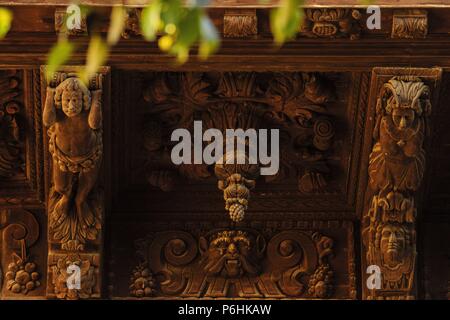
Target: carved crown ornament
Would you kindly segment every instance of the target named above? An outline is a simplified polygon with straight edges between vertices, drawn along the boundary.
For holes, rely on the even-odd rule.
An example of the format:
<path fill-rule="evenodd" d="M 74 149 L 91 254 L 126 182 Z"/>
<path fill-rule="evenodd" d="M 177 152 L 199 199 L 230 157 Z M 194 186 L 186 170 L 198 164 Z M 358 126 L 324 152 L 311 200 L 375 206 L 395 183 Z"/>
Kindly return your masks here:
<path fill-rule="evenodd" d="M 219 180 L 219 189 L 223 190 L 226 207 L 232 219 L 237 222 L 242 220 L 250 198 L 250 190 L 255 187 L 262 165 L 242 164 L 222 164 L 216 161 L 215 165 L 199 164 L 187 164 L 173 165 L 170 156 L 174 143 L 170 141 L 173 130 L 183 128 L 193 132 L 194 121 L 201 120 L 204 129 L 215 128 L 224 133 L 228 129 L 278 129 L 280 133 L 280 169 L 276 175 L 263 177 L 268 182 L 273 182 L 281 179 L 285 176 L 297 175 L 299 192 L 306 193 L 326 192 L 326 177 L 329 170 L 327 161 L 333 147 L 334 127 L 326 105 L 335 96 L 333 86 L 323 75 L 310 73 L 268 74 L 258 73 L 158 73 L 150 80 L 144 94 L 145 113 L 143 123 L 143 141 L 147 156 L 146 170 L 148 183 L 165 191 L 173 190 L 182 178 L 199 181 L 212 179 L 216 175 Z"/>
<path fill-rule="evenodd" d="M 427 134 L 427 119 L 431 112 L 431 89 L 420 76 L 416 76 L 413 68 L 412 75 L 402 75 L 393 77 L 383 84 L 378 97 L 376 111 L 376 121 L 373 134 L 374 144 L 369 159 L 369 194 L 371 195 L 363 221 L 363 238 L 366 251 L 366 259 L 367 265 L 377 265 L 381 271 L 381 288 L 370 290 L 367 295 L 367 299 L 388 299 L 393 298 L 414 299 L 414 285 L 416 257 L 416 193 L 423 179 L 425 167 L 425 156 L 424 141 Z M 432 70 L 428 73 L 433 75 L 439 71 Z M 425 75 L 430 76 L 425 72 L 421 72 Z"/>

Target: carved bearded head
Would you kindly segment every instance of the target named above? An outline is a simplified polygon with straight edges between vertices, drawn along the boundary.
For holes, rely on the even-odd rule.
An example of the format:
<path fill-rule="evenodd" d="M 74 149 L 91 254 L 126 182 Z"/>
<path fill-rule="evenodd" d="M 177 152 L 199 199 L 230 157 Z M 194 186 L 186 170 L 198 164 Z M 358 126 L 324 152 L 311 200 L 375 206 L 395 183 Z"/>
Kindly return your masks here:
<path fill-rule="evenodd" d="M 211 239 L 208 246 L 207 240 L 203 237 L 200 241 L 200 247 L 203 252 L 203 269 L 208 274 L 218 276 L 220 275 L 229 278 L 236 278 L 246 274 L 255 275 L 260 271 L 251 259 L 258 254 L 254 252 L 254 245 L 247 233 L 240 231 L 223 231 L 215 234 Z"/>
<path fill-rule="evenodd" d="M 65 80 L 56 88 L 55 95 L 55 102 L 57 107 L 62 108 L 62 110 L 67 117 L 72 117 L 80 114 L 83 109 L 88 110 L 90 106 L 90 93 L 88 89 L 82 81 L 77 78 L 72 77 Z"/>

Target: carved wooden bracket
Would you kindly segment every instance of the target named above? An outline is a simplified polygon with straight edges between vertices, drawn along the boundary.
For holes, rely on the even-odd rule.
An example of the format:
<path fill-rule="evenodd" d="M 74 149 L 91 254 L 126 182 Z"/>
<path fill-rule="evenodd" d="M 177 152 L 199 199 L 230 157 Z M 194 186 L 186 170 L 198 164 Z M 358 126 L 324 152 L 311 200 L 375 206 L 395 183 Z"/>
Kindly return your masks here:
<path fill-rule="evenodd" d="M 376 106 L 376 119 L 373 136 L 374 142 L 369 159 L 369 183 L 366 199 L 366 208 L 364 214 L 362 231 L 365 251 L 366 265 L 380 267 L 381 287 L 372 286 L 369 290 L 363 281 L 365 295 L 366 299 L 415 299 L 414 283 L 416 258 L 416 193 L 423 179 L 426 155 L 424 147 L 424 142 L 427 136 L 428 118 L 431 112 L 432 93 L 437 92 L 437 85 L 441 76 L 442 69 L 400 69 L 376 68 L 373 73 L 373 86 L 379 88 Z"/>
<path fill-rule="evenodd" d="M 415 39 L 426 38 L 428 31 L 428 16 L 426 10 L 397 10 L 399 11 L 394 11 L 393 18 L 391 37 L 396 38 Z"/>
<path fill-rule="evenodd" d="M 358 9 L 335 8 L 309 8 L 305 10 L 306 17 L 304 25 L 301 26 L 301 34 L 309 37 L 330 38 L 349 38 L 353 40 L 360 38 L 361 28 L 359 21 L 361 18 L 361 14 Z"/>
<path fill-rule="evenodd" d="M 61 72 L 57 72 L 46 88 L 46 96 L 43 114 L 43 121 L 48 130 L 48 149 L 51 156 L 50 187 L 47 206 L 48 218 L 49 253 L 49 271 L 47 293 L 49 297 L 66 298 L 98 297 L 90 291 L 86 292 L 75 289 L 66 295 L 62 294 L 50 285 L 60 286 L 61 277 L 69 275 L 58 263 L 58 271 L 52 270 L 52 263 L 57 260 L 66 259 L 67 255 L 75 252 L 86 251 L 84 260 L 99 260 L 101 256 L 102 244 L 102 232 L 104 209 L 104 197 L 99 178 L 101 174 L 103 151 L 103 127 L 102 104 L 105 91 L 109 92 L 105 78 L 110 70 L 106 67 L 102 68 L 99 73 L 86 84 L 76 77 L 77 67 L 67 67 Z M 45 67 L 40 71 L 45 73 Z M 95 282 L 101 282 L 99 277 Z"/>
<path fill-rule="evenodd" d="M 241 10 L 237 9 L 233 10 L 225 10 L 223 22 L 223 33 L 224 37 L 233 38 L 243 38 L 245 37 L 256 36 L 258 32 L 257 24 L 257 20 L 256 9 L 249 9 Z"/>
<path fill-rule="evenodd" d="M 66 8 L 57 8 L 55 11 L 55 31 L 58 33 L 63 32 L 69 35 L 82 35 L 87 33 L 87 18 L 85 14 L 81 12 L 80 11 L 80 15 L 79 28 L 74 28 L 68 29 L 66 24 L 68 15 L 66 10 L 68 9 Z M 74 17 L 76 17 L 75 14 Z"/>

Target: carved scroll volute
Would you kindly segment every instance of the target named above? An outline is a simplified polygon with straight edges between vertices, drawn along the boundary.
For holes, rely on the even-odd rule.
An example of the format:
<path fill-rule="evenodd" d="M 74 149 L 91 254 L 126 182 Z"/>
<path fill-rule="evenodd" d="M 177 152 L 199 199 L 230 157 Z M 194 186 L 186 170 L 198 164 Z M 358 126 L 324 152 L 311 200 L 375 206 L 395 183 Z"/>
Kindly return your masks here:
<path fill-rule="evenodd" d="M 46 88 L 46 96 L 43 114 L 43 124 L 47 127 L 48 141 L 48 148 L 50 155 L 50 187 L 47 206 L 48 218 L 49 248 L 49 275 L 47 293 L 50 297 L 65 298 L 78 298 L 99 297 L 99 291 L 83 288 L 75 292 L 70 292 L 65 295 L 59 294 L 62 289 L 58 287 L 62 276 L 68 276 L 72 273 L 61 269 L 60 261 L 80 262 L 89 261 L 98 267 L 100 263 L 102 246 L 102 230 L 104 210 L 104 201 L 103 190 L 101 186 L 101 172 L 103 156 L 103 116 L 102 105 L 106 80 L 107 68 L 103 68 L 86 84 L 76 77 L 76 68 L 67 67 L 65 72 L 57 72 Z M 84 255 L 82 259 L 66 259 L 67 254 L 73 254 L 82 250 Z M 99 288 L 100 277 L 93 281 L 95 288 Z"/>
<path fill-rule="evenodd" d="M 34 260 L 35 256 L 29 253 L 29 249 L 39 240 L 39 225 L 33 213 L 25 210 L 16 209 L 12 210 L 4 210 L 0 212 L 1 256 L 0 254 L 1 262 L 0 266 L 5 266 L 4 277 L 3 295 L 17 298 L 20 295 L 32 295 L 36 288 L 40 287 L 41 283 L 41 272 L 40 267 Z"/>
<path fill-rule="evenodd" d="M 425 168 L 425 155 L 424 143 L 428 118 L 431 111 L 431 89 L 421 77 L 406 75 L 393 77 L 383 84 L 377 99 L 376 110 L 376 119 L 373 136 L 374 142 L 369 158 L 369 182 L 363 224 L 363 238 L 365 249 L 366 266 L 377 266 L 380 271 L 380 285 L 376 284 L 375 277 L 367 286 L 364 281 L 366 299 L 414 299 L 414 270 L 416 258 L 415 224 L 416 220 L 416 194 L 422 182 Z"/>

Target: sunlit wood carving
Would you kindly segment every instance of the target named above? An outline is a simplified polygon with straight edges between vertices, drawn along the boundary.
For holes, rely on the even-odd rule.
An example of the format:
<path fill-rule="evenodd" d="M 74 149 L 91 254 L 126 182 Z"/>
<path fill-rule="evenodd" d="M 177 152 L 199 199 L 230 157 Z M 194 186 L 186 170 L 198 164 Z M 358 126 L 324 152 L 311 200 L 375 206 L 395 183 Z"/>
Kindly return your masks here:
<path fill-rule="evenodd" d="M 49 216 L 49 226 L 52 236 L 63 244 L 64 249 L 69 241 L 76 247 L 82 248 L 86 240 L 95 240 L 101 227 L 102 206 L 100 194 L 94 190 L 101 164 L 103 148 L 102 137 L 102 110 L 101 104 L 102 92 L 101 87 L 90 91 L 82 81 L 75 77 L 71 77 L 66 74 L 59 74 L 64 78 L 55 88 L 48 86 L 47 93 L 43 115 L 44 125 L 48 127 L 49 143 L 49 150 L 53 158 L 52 173 L 53 186 L 51 190 L 48 206 Z"/>
<path fill-rule="evenodd" d="M 423 10 L 400 10 L 393 13 L 393 19 L 391 37 L 394 38 L 415 39 L 426 38 L 428 31 L 428 16 L 427 11 Z"/>
<path fill-rule="evenodd" d="M 376 112 L 376 120 L 373 137 L 375 141 L 369 160 L 369 188 L 372 196 L 364 220 L 363 236 L 366 249 L 367 265 L 375 265 L 381 269 L 381 287 L 369 290 L 367 298 L 372 299 L 387 298 L 409 299 L 414 298 L 413 288 L 414 284 L 416 256 L 416 232 L 415 227 L 417 206 L 415 202 L 415 194 L 422 182 L 425 168 L 425 158 L 424 141 L 427 130 L 427 119 L 431 111 L 431 89 L 420 77 L 412 75 L 394 76 L 383 85 L 378 97 Z"/>

